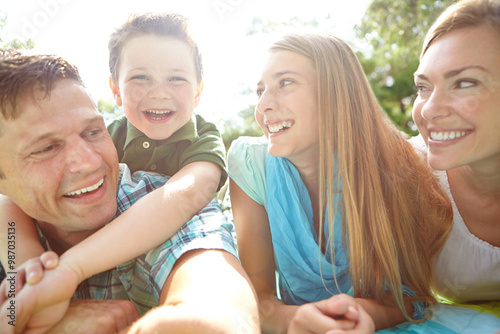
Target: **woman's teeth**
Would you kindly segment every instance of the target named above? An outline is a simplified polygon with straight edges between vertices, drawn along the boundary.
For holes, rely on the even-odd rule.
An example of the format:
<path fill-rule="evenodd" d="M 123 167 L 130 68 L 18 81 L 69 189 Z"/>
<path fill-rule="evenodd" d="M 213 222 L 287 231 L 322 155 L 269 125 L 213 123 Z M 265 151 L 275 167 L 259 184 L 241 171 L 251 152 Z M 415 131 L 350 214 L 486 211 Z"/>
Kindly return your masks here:
<path fill-rule="evenodd" d="M 275 133 L 280 131 L 285 130 L 291 127 L 292 126 L 292 122 L 283 121 L 283 122 L 270 125 L 268 125 L 269 132 L 271 133 Z"/>
<path fill-rule="evenodd" d="M 430 132 L 430 136 L 432 140 L 439 141 L 443 141 L 450 140 L 462 137 L 463 136 L 469 132 L 467 131 L 450 131 L 448 132 Z"/>

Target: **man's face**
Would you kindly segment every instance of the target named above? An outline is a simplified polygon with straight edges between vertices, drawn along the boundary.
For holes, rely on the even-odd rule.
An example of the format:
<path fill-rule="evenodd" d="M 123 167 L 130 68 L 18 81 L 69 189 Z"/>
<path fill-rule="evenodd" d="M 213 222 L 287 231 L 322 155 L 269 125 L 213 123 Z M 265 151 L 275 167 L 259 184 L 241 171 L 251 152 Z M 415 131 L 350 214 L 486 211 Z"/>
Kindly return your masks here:
<path fill-rule="evenodd" d="M 73 80 L 63 79 L 56 81 L 49 97 L 37 90 L 32 98 L 28 93 L 19 106 L 18 118 L 7 120 L 0 117 L 0 169 L 5 177 L 0 180 L 0 192 L 8 196 L 29 215 L 39 221 L 50 223 L 63 233 L 86 232 L 96 230 L 112 219 L 116 211 L 116 192 L 119 175 L 118 160 L 116 150 L 106 128 L 102 117 L 96 109 L 85 89 Z"/>

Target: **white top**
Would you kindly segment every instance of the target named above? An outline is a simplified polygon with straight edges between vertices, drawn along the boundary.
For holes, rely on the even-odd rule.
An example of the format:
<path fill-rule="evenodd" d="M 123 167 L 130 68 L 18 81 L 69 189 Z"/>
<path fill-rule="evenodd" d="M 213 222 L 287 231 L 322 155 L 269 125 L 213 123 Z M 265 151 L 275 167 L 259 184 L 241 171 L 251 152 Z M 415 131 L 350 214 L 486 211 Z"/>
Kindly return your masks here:
<path fill-rule="evenodd" d="M 448 238 L 443 248 L 439 253 L 434 263 L 434 277 L 438 294 L 447 299 L 459 303 L 471 301 L 500 300 L 500 247 L 496 247 L 472 234 L 467 227 L 456 205 L 451 193 L 446 171 L 438 171 L 433 171 L 450 199 L 453 207 L 453 224 Z M 418 151 L 427 152 L 423 137 L 419 136 L 409 140 Z"/>

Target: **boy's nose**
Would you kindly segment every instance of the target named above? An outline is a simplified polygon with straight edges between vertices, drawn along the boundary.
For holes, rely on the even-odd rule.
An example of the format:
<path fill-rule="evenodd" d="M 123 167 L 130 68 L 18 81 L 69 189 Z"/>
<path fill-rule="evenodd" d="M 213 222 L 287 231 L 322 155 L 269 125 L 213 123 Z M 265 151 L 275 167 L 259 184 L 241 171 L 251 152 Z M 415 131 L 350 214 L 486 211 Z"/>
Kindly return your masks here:
<path fill-rule="evenodd" d="M 169 88 L 167 83 L 157 82 L 151 86 L 151 87 L 148 92 L 148 97 L 154 99 L 170 99 L 171 97 L 171 92 Z"/>

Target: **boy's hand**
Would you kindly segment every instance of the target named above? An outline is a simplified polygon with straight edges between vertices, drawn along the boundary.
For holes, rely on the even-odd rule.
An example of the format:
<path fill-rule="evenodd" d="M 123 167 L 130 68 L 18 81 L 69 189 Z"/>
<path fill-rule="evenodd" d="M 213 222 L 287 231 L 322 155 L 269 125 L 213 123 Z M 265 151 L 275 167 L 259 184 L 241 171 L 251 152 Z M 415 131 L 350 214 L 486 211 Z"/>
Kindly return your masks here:
<path fill-rule="evenodd" d="M 64 265 L 58 265 L 58 258 L 56 254 L 52 252 L 48 252 L 43 254 L 39 259 L 32 259 L 23 264 L 18 270 L 16 275 L 9 282 L 9 277 L 4 281 L 0 287 L 0 301 L 3 305 L 6 302 L 11 304 L 11 300 L 15 300 L 16 326 L 16 331 L 22 331 L 25 327 L 28 332 L 36 333 L 35 329 L 44 332 L 63 318 L 68 308 L 69 302 L 75 291 L 79 282 L 77 274 L 70 268 Z M 7 301 L 7 297 L 12 298 L 11 287 L 13 282 L 15 287 L 14 298 Z M 32 283 L 37 282 L 36 284 L 25 284 L 28 280 Z"/>

